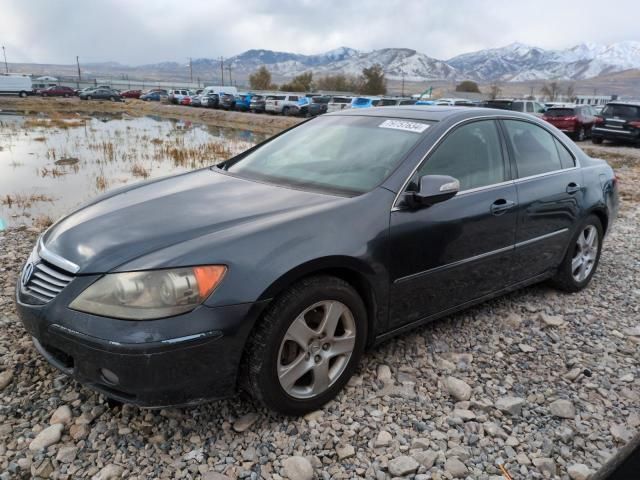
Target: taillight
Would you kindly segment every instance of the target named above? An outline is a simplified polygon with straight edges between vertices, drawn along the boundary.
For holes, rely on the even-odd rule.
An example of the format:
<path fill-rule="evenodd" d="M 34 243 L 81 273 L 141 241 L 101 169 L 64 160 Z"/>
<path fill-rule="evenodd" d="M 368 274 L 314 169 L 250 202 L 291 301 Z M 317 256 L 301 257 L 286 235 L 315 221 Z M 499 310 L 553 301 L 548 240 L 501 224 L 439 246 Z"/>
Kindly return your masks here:
<path fill-rule="evenodd" d="M 542 118 L 543 120 L 548 121 L 549 121 L 550 117 L 549 117 L 545 115 L 543 115 Z"/>
<path fill-rule="evenodd" d="M 564 118 L 565 121 L 575 121 L 577 120 L 577 116 L 569 116 Z"/>
<path fill-rule="evenodd" d="M 633 121 L 628 123 L 630 124 L 629 125 L 635 128 L 640 128 L 640 121 Z"/>
<path fill-rule="evenodd" d="M 595 117 L 595 122 L 596 124 L 600 124 L 604 123 L 604 118 L 602 117 L 597 117 L 599 116 Z"/>

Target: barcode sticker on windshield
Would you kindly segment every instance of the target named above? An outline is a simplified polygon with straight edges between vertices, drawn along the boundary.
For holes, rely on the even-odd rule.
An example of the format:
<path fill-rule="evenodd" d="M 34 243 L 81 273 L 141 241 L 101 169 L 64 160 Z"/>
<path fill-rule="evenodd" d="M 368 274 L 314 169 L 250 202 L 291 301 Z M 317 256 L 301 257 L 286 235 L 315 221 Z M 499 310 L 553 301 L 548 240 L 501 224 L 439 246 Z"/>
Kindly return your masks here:
<path fill-rule="evenodd" d="M 408 131 L 416 133 L 421 133 L 425 131 L 429 126 L 428 124 L 401 120 L 386 120 L 379 125 L 380 128 L 385 128 L 401 130 Z"/>

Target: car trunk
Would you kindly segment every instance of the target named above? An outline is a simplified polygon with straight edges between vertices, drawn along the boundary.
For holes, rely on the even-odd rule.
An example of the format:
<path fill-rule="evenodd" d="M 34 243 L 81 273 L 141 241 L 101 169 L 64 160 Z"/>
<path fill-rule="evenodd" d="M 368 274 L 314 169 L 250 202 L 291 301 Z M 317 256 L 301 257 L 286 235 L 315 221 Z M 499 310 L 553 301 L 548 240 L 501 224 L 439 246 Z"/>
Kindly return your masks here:
<path fill-rule="evenodd" d="M 601 117 L 604 119 L 598 123 L 605 128 L 617 131 L 633 133 L 640 129 L 640 107 L 633 105 L 622 105 L 608 104 L 602 112 Z"/>

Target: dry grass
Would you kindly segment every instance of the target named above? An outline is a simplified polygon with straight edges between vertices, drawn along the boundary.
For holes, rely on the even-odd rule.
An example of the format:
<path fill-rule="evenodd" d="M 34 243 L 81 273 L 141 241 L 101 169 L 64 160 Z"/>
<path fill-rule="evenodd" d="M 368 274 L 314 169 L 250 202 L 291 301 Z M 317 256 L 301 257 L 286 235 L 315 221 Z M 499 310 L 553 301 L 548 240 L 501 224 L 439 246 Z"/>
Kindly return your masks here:
<path fill-rule="evenodd" d="M 150 175 L 150 171 L 142 165 L 138 163 L 135 163 L 131 168 L 131 174 L 135 177 L 141 177 L 147 179 Z"/>
<path fill-rule="evenodd" d="M 0 198 L 0 203 L 10 208 L 14 206 L 21 208 L 30 208 L 33 203 L 42 202 L 52 202 L 53 198 L 43 194 L 29 194 L 31 195 L 16 193 L 18 194 L 7 194 Z"/>
<path fill-rule="evenodd" d="M 105 191 L 108 187 L 108 181 L 105 175 L 101 174 L 96 176 L 96 187 L 100 192 Z"/>
<path fill-rule="evenodd" d="M 48 139 L 46 137 L 42 136 L 37 136 L 39 137 L 34 137 L 33 140 L 37 142 L 44 142 Z"/>
<path fill-rule="evenodd" d="M 46 215 L 40 215 L 34 218 L 33 218 L 32 222 L 34 226 L 40 229 L 45 229 L 52 225 L 54 221 L 50 216 Z"/>

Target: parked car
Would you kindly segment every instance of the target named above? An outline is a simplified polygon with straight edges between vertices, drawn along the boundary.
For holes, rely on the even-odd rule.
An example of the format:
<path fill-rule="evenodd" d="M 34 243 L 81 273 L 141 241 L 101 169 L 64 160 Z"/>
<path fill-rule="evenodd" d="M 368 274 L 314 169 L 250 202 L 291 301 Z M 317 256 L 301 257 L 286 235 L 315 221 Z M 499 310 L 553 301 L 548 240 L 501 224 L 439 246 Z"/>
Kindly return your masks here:
<path fill-rule="evenodd" d="M 126 98 L 133 98 L 138 99 L 142 96 L 142 91 L 140 90 L 126 90 L 120 93 L 121 97 Z"/>
<path fill-rule="evenodd" d="M 0 74 L 0 94 L 18 95 L 20 97 L 25 97 L 32 94 L 33 88 L 31 79 L 29 76 L 10 74 L 12 75 L 4 74 Z"/>
<path fill-rule="evenodd" d="M 351 102 L 351 108 L 368 108 L 372 107 L 377 106 L 380 101 L 380 99 L 376 97 L 354 97 Z"/>
<path fill-rule="evenodd" d="M 243 93 L 235 96 L 235 110 L 241 111 L 248 112 L 251 107 L 252 98 L 256 95 L 251 93 Z"/>
<path fill-rule="evenodd" d="M 55 96 L 59 96 L 66 97 L 75 96 L 75 90 L 67 86 L 57 85 L 59 86 L 52 86 L 42 90 L 39 94 L 44 97 Z"/>
<path fill-rule="evenodd" d="M 188 90 L 182 89 L 178 89 L 174 90 L 170 90 L 168 94 L 168 99 L 170 103 L 176 104 L 180 104 L 181 101 L 183 97 L 191 94 L 192 93 Z"/>
<path fill-rule="evenodd" d="M 200 101 L 202 107 L 211 108 L 217 108 L 219 103 L 219 94 L 211 92 L 207 93 L 202 92 Z"/>
<path fill-rule="evenodd" d="M 261 113 L 265 112 L 266 96 L 262 95 L 256 95 L 252 97 L 250 104 L 250 111 L 254 113 Z"/>
<path fill-rule="evenodd" d="M 200 94 L 197 94 L 190 97 L 191 99 L 191 106 L 196 107 L 201 107 L 201 98 L 202 98 Z"/>
<path fill-rule="evenodd" d="M 106 89 L 98 88 L 84 92 L 79 95 L 80 99 L 85 100 L 103 100 L 118 101 L 122 101 L 122 99 L 118 92 L 110 89 Z"/>
<path fill-rule="evenodd" d="M 592 159 L 554 127 L 530 115 L 485 109 L 428 109 L 421 107 L 389 107 L 345 111 L 313 118 L 217 166 L 116 189 L 53 224 L 37 241 L 16 285 L 17 313 L 40 354 L 57 369 L 115 400 L 146 406 L 182 405 L 233 395 L 239 386 L 270 409 L 293 416 L 316 410 L 336 396 L 356 370 L 365 348 L 423 324 L 523 286 L 550 279 L 558 288 L 572 293 L 585 289 L 596 272 L 604 238 L 610 230 L 618 209 L 618 187 L 614 172 L 604 160 Z"/>
<path fill-rule="evenodd" d="M 346 108 L 351 108 L 352 97 L 344 96 L 333 96 L 327 105 L 327 113 L 331 113 L 342 110 Z"/>
<path fill-rule="evenodd" d="M 300 107 L 299 102 L 301 98 L 307 98 L 297 94 L 279 94 L 277 95 L 271 95 L 267 96 L 265 104 L 265 111 L 268 113 L 276 114 L 280 113 L 284 115 L 297 114 Z"/>
<path fill-rule="evenodd" d="M 592 130 L 592 140 L 594 144 L 600 144 L 605 140 L 631 142 L 640 145 L 640 102 L 611 102 L 605 106 L 600 114 L 596 118 L 594 126 Z"/>
<path fill-rule="evenodd" d="M 235 109 L 236 98 L 234 94 L 226 93 L 222 93 L 219 97 L 219 108 L 226 110 L 231 110 Z"/>
<path fill-rule="evenodd" d="M 192 97 L 191 95 L 183 95 L 180 99 L 179 104 L 184 106 L 188 106 L 191 105 Z"/>
<path fill-rule="evenodd" d="M 539 102 L 531 100 L 495 99 L 497 100 L 489 100 L 483 103 L 483 106 L 490 108 L 500 109 L 526 113 L 536 116 L 541 117 L 544 113 L 546 109 L 544 105 Z"/>
<path fill-rule="evenodd" d="M 592 107 L 587 105 L 562 107 L 558 106 L 548 108 L 542 118 L 576 140 L 582 141 L 591 135 L 592 128 L 595 122 L 595 113 Z"/>
<path fill-rule="evenodd" d="M 311 101 L 308 107 L 308 116 L 315 116 L 324 114 L 328 112 L 328 105 L 331 100 L 331 96 L 321 95 L 319 96 L 315 96 L 311 98 Z"/>
<path fill-rule="evenodd" d="M 166 91 L 154 90 L 156 91 L 150 91 L 140 96 L 140 100 L 147 101 L 161 101 L 168 98 Z"/>
<path fill-rule="evenodd" d="M 470 107 L 475 105 L 471 100 L 459 98 L 440 98 L 435 103 L 436 106 L 463 106 Z"/>

